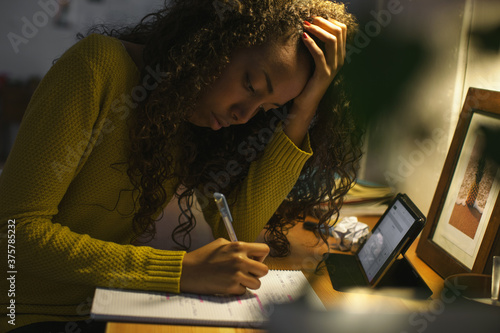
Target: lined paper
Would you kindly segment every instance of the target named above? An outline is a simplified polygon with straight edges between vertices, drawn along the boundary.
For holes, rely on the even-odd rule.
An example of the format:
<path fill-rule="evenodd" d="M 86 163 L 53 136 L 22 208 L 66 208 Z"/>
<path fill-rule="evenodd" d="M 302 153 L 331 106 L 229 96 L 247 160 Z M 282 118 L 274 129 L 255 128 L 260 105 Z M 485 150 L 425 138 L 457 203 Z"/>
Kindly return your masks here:
<path fill-rule="evenodd" d="M 246 294 L 238 296 L 221 296 L 190 294 L 185 293 L 179 294 L 97 288 L 95 294 L 91 311 L 91 317 L 96 320 L 149 322 L 162 323 L 219 326 L 257 327 L 265 323 L 274 310 L 274 305 L 292 302 L 297 299 L 303 294 L 308 293 L 308 301 L 321 308 L 325 308 L 301 271 L 270 270 L 268 274 L 261 279 L 261 287 L 257 290 L 247 290 Z"/>

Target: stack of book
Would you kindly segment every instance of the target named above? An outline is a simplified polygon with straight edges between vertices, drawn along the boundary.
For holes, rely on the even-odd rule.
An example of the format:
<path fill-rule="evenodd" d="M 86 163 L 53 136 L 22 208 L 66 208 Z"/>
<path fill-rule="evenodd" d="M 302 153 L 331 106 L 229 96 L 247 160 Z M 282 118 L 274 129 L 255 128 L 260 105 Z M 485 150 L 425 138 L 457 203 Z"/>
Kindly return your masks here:
<path fill-rule="evenodd" d="M 340 217 L 351 216 L 359 216 L 382 215 L 387 208 L 390 201 L 394 198 L 395 194 L 391 187 L 377 184 L 361 180 L 357 180 L 356 184 L 348 192 L 344 199 L 344 203 L 340 211 Z"/>

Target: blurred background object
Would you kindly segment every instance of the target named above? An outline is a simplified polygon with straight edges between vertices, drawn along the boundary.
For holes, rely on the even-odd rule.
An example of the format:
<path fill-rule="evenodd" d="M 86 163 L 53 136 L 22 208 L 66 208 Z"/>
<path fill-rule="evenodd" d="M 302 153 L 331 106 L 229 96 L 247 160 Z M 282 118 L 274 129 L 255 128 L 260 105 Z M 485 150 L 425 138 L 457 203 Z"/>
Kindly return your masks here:
<path fill-rule="evenodd" d="M 473 332 L 496 333 L 500 332 L 500 307 L 490 306 L 458 298 L 451 300 L 448 295 L 429 303 L 427 308 L 404 311 L 392 305 L 389 297 L 375 301 L 369 296 L 359 295 L 358 302 L 333 308 L 328 311 L 320 311 L 309 308 L 305 301 L 275 306 L 271 314 L 268 329 L 269 333 L 322 333 L 327 332 L 350 333 L 391 333 L 414 332 L 439 333 L 444 332 L 467 333 Z"/>
<path fill-rule="evenodd" d="M 359 178 L 393 187 L 394 192 L 403 192 L 411 196 L 424 213 L 428 212 L 458 120 L 468 88 L 473 87 L 500 91 L 500 1 L 486 0 L 354 0 L 347 3 L 348 7 L 359 19 L 359 35 L 352 43 L 349 64 L 346 68 L 348 83 L 352 96 L 352 105 L 357 115 L 366 123 L 365 153 Z M 491 155 L 499 155 L 497 145 Z M 498 138 L 498 134 L 492 133 L 491 138 Z"/>
<path fill-rule="evenodd" d="M 5 161 L 7 157 L 10 148 L 14 142 L 17 132 L 25 110 L 32 95 L 41 80 L 37 77 L 32 77 L 25 80 L 12 80 L 5 74 L 0 76 L 0 161 Z"/>
<path fill-rule="evenodd" d="M 71 46 L 77 41 L 77 33 L 85 34 L 91 26 L 104 23 L 117 26 L 134 24 L 147 14 L 157 9 L 163 4 L 163 0 L 18 0 L 2 2 L 0 14 L 0 32 L 3 37 L 0 41 L 0 170 L 5 162 L 14 140 L 26 107 L 37 84 L 50 68 L 54 60 L 58 58 Z"/>

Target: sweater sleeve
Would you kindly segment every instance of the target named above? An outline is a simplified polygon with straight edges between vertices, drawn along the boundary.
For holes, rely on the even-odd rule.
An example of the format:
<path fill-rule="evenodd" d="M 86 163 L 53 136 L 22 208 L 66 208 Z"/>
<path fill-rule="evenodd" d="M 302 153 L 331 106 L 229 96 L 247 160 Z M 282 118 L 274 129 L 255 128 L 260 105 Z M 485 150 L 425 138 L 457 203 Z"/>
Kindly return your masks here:
<path fill-rule="evenodd" d="M 111 70 L 97 68 L 73 48 L 64 54 L 49 71 L 40 84 L 29 105 L 13 148 L 0 178 L 0 233 L 7 233 L 7 221 L 16 220 L 16 269 L 24 275 L 37 276 L 40 280 L 71 283 L 87 286 L 101 286 L 178 292 L 184 252 L 158 250 L 153 248 L 119 244 L 93 238 L 86 234 L 76 233 L 62 223 L 53 223 L 53 217 L 57 215 L 60 202 L 92 151 L 93 144 L 92 135 L 87 135 L 88 144 L 82 147 L 82 133 L 94 133 L 104 117 L 102 107 L 111 92 L 106 80 L 96 78 L 96 72 L 103 70 L 102 77 L 109 77 Z M 73 163 L 65 164 L 64 169 L 58 168 L 68 157 Z M 92 35 L 78 43 L 92 43 Z M 91 44 L 82 46 L 92 49 L 96 47 Z"/>
<path fill-rule="evenodd" d="M 312 150 L 310 146 L 309 136 L 307 135 L 301 147 L 297 147 L 280 128 L 275 131 L 262 156 L 251 164 L 249 172 L 238 192 L 230 195 L 227 202 L 231 202 L 235 195 L 237 199 L 231 210 L 235 232 L 239 240 L 250 242 L 254 242 L 261 231 L 294 186 L 306 161 L 312 156 Z M 228 237 L 224 225 L 221 220 L 216 207 L 210 203 L 206 210 L 205 215 L 208 223 L 212 225 L 216 237 Z"/>

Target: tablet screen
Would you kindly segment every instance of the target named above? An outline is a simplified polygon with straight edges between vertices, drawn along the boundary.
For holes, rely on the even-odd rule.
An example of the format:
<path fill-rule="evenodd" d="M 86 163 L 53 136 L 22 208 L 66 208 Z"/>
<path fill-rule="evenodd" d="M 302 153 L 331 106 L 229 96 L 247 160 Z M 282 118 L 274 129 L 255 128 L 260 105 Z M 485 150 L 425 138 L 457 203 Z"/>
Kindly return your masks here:
<path fill-rule="evenodd" d="M 371 236 L 367 241 L 358 254 L 358 257 L 364 269 L 369 282 L 371 282 L 385 263 L 409 230 L 415 219 L 400 201 L 396 200 L 389 211 L 385 215 L 381 221 L 377 225 Z"/>

